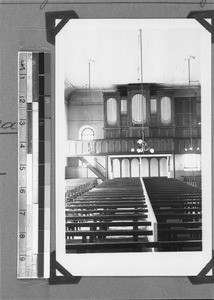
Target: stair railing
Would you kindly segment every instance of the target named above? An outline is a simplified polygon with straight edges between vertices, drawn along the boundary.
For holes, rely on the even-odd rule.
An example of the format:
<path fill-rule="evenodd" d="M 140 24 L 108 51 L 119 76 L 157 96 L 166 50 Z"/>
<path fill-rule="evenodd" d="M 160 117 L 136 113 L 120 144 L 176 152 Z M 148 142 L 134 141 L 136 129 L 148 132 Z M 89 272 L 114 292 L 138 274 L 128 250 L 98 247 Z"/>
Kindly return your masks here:
<path fill-rule="evenodd" d="M 107 177 L 106 171 L 105 167 L 101 164 L 100 164 L 96 158 L 94 158 L 94 166 L 98 171 L 100 173 L 104 176 Z"/>

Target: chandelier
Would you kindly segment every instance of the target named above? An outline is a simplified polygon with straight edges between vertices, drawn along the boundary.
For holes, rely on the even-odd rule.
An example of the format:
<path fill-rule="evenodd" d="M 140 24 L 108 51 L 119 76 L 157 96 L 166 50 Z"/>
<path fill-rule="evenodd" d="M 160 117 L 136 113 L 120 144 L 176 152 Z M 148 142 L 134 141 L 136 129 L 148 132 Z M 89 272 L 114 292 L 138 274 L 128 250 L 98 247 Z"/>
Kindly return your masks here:
<path fill-rule="evenodd" d="M 136 149 L 135 148 L 131 148 L 131 152 L 144 153 L 154 153 L 154 149 L 149 147 L 145 141 L 144 135 L 144 131 L 143 122 L 142 120 L 142 137 L 137 142 L 138 145 Z M 142 100 L 143 98 L 143 70 L 142 47 L 142 29 L 140 29 L 139 31 L 139 35 L 140 53 L 140 58 L 141 66 L 140 64 L 141 70 L 141 88 Z"/>
<path fill-rule="evenodd" d="M 201 150 L 200 149 L 200 148 L 198 145 L 197 147 L 192 145 L 190 142 L 190 145 L 187 147 L 185 147 L 185 152 L 193 152 Z"/>
<path fill-rule="evenodd" d="M 150 148 L 147 144 L 144 139 L 144 133 L 142 129 L 142 138 L 137 141 L 137 143 L 138 145 L 136 149 L 134 148 L 131 149 L 131 152 L 144 153 L 152 153 L 150 154 L 154 153 L 154 148 Z"/>

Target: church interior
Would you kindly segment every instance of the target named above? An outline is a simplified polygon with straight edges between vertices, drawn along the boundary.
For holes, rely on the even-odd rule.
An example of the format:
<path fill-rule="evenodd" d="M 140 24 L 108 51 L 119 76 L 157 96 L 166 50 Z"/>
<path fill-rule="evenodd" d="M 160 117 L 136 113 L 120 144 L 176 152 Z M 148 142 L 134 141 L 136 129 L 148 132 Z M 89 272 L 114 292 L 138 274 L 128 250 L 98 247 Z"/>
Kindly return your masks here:
<path fill-rule="evenodd" d="M 187 29 L 169 26 L 164 22 L 153 28 L 153 24 L 126 21 L 113 23 L 101 23 L 99 28 L 92 22 L 86 29 L 83 22 L 81 29 L 73 24 L 64 34 L 63 47 L 59 53 L 65 53 L 58 65 L 60 71 L 64 60 L 62 93 L 60 99 L 64 96 L 64 106 L 59 117 L 64 119 L 63 138 L 65 142 L 64 157 L 65 195 L 65 243 L 66 253 L 88 253 L 202 251 L 202 184 L 201 176 L 204 166 L 202 159 L 201 134 L 201 118 L 202 114 L 201 101 L 204 96 L 204 85 L 201 62 L 200 33 L 192 27 Z"/>
<path fill-rule="evenodd" d="M 201 88 L 199 84 L 163 84 L 149 83 L 119 84 L 110 88 L 100 89 L 89 88 L 81 89 L 75 89 L 67 79 L 65 85 L 65 99 L 64 103 L 65 113 L 66 146 L 65 169 L 65 223 L 66 253 L 140 252 L 167 251 L 202 251 L 202 246 L 201 146 Z"/>

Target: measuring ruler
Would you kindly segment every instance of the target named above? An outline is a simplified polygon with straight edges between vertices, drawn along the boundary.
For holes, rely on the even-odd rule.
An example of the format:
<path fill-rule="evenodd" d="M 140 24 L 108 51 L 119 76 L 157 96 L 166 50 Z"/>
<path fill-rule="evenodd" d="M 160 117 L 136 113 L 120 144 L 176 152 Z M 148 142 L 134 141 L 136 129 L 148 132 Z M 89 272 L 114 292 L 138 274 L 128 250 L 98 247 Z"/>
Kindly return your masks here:
<path fill-rule="evenodd" d="M 50 141 L 51 116 L 50 105 L 50 84 L 46 83 L 50 80 L 49 72 L 45 73 L 45 69 L 49 70 L 49 66 L 45 59 L 49 54 L 35 52 L 19 52 L 18 59 L 18 111 L 19 115 L 18 136 L 18 154 L 19 158 L 18 167 L 18 242 L 17 265 L 17 274 L 18 278 L 28 278 L 49 277 L 49 254 L 50 248 L 49 244 L 50 240 L 50 224 L 49 220 L 50 216 Z M 45 82 L 47 87 L 45 90 Z"/>

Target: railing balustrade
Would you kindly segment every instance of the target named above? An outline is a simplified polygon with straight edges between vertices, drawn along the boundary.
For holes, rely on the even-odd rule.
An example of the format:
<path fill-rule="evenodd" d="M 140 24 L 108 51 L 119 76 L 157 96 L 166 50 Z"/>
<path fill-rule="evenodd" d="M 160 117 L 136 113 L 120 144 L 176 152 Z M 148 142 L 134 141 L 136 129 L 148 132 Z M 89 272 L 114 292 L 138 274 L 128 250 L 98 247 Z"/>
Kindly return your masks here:
<path fill-rule="evenodd" d="M 77 196 L 81 195 L 86 192 L 90 190 L 98 185 L 97 179 L 93 179 L 86 182 L 81 183 L 81 178 L 77 184 L 74 180 L 73 185 L 74 186 L 67 186 L 66 188 L 65 197 L 65 201 L 69 206 L 69 202 L 72 202 Z"/>
<path fill-rule="evenodd" d="M 185 183 L 186 183 L 199 189 L 201 189 L 201 176 L 182 176 Z"/>
<path fill-rule="evenodd" d="M 90 156 L 96 155 L 122 153 L 133 153 L 131 149 L 137 149 L 138 147 L 137 140 L 138 142 L 139 138 L 125 138 L 121 139 L 102 139 L 90 141 L 72 140 L 68 140 L 66 147 L 67 151 L 66 156 L 75 156 L 92 155 Z M 173 139 L 166 139 L 162 138 L 158 139 L 151 139 L 153 138 L 145 140 L 150 148 L 154 148 L 156 152 L 164 152 L 164 153 L 168 152 L 172 153 L 174 150 L 174 144 Z"/>
<path fill-rule="evenodd" d="M 107 172 L 103 165 L 99 163 L 97 159 L 95 157 L 94 161 L 94 165 L 93 165 L 98 171 L 100 173 L 104 176 L 107 177 Z"/>
<path fill-rule="evenodd" d="M 99 155 L 111 154 L 120 153 L 132 153 L 132 148 L 137 149 L 138 147 L 137 140 L 138 142 L 139 138 L 124 138 L 120 139 L 100 139 L 87 141 L 77 140 L 68 140 L 66 143 L 66 147 L 67 151 L 66 155 L 68 156 Z M 190 143 L 190 139 L 185 139 L 163 138 L 147 138 L 146 141 L 149 147 L 155 149 L 155 153 L 186 153 L 184 148 L 187 148 Z M 193 144 L 194 148 L 200 147 L 201 139 L 193 139 Z M 196 151 L 200 154 L 200 149 Z"/>

